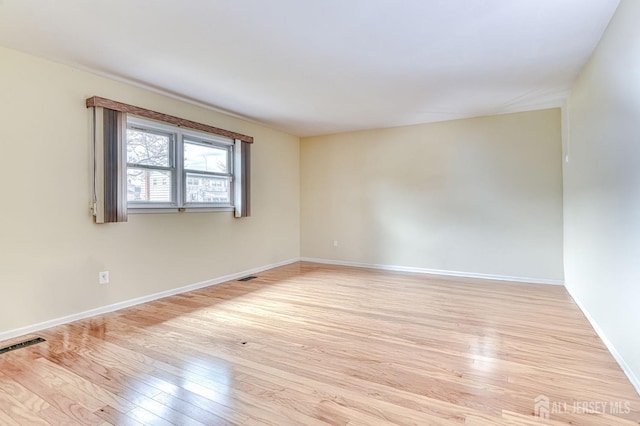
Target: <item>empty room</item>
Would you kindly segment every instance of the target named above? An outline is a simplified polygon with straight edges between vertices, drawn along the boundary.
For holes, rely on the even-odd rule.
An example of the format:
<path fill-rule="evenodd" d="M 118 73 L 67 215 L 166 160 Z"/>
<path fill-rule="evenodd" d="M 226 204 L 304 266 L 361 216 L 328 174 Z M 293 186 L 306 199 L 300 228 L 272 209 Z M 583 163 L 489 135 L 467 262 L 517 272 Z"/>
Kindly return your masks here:
<path fill-rule="evenodd" d="M 0 0 L 0 113 L 2 149 L 0 231 L 0 425 L 639 425 L 640 413 L 640 0 L 213 0 L 175 1 Z"/>

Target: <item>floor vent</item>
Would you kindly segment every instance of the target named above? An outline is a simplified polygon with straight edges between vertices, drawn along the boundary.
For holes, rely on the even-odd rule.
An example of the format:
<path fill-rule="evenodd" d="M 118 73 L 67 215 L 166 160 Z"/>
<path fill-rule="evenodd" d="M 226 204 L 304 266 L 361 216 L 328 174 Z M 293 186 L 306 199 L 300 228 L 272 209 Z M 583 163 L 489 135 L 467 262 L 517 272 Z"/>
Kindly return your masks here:
<path fill-rule="evenodd" d="M 257 278 L 257 276 L 249 276 L 245 277 L 237 280 L 240 281 L 249 281 Z"/>
<path fill-rule="evenodd" d="M 0 350 L 0 354 L 2 354 L 18 349 L 26 347 L 43 342 L 47 341 L 46 340 L 42 338 L 36 338 L 34 339 L 22 342 L 2 348 Z"/>

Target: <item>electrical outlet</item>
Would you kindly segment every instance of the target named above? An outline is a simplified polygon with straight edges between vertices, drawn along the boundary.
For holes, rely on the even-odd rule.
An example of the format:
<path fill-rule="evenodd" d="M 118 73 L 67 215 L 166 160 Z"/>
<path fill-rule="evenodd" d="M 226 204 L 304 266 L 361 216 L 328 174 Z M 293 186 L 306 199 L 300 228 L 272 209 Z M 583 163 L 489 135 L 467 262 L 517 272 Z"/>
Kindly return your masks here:
<path fill-rule="evenodd" d="M 338 240 L 334 240 L 333 243 L 333 247 L 338 247 Z"/>
<path fill-rule="evenodd" d="M 103 272 L 99 272 L 99 283 L 102 284 L 108 284 L 109 282 L 109 271 L 101 271 Z"/>

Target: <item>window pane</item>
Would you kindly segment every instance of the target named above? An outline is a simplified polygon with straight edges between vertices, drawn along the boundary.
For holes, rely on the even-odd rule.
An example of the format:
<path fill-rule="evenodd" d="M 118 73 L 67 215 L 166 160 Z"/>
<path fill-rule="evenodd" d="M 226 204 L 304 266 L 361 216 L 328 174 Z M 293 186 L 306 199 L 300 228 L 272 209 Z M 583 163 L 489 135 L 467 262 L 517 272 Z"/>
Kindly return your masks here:
<path fill-rule="evenodd" d="M 133 129 L 127 129 L 127 162 L 137 164 L 155 166 L 170 167 L 170 155 L 171 135 L 154 133 Z"/>
<path fill-rule="evenodd" d="M 193 143 L 185 141 L 184 146 L 184 165 L 185 169 L 210 172 L 224 173 L 228 173 L 228 150 L 224 148 Z"/>
<path fill-rule="evenodd" d="M 172 173 L 169 171 L 144 169 L 131 167 L 127 167 L 127 201 L 154 202 L 172 202 Z"/>
<path fill-rule="evenodd" d="M 186 178 L 186 203 L 230 203 L 230 182 L 228 178 L 220 177 L 216 177 L 187 173 Z"/>

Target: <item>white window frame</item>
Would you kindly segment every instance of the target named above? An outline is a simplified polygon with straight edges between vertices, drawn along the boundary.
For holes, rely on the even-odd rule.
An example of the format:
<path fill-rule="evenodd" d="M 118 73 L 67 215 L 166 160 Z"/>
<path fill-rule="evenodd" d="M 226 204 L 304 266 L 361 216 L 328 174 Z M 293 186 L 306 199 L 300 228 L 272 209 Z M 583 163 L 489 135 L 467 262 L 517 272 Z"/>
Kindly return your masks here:
<path fill-rule="evenodd" d="M 184 128 L 169 124 L 135 116 L 128 114 L 127 119 L 127 128 L 133 128 L 172 135 L 173 140 L 170 152 L 170 168 L 152 167 L 146 168 L 161 170 L 172 170 L 172 179 L 171 186 L 173 199 L 169 202 L 145 202 L 127 201 L 127 209 L 129 213 L 154 213 L 222 211 L 235 211 L 235 195 L 237 191 L 235 183 L 235 140 L 221 136 Z M 186 195 L 187 173 L 191 173 L 209 176 L 222 176 L 229 179 L 229 190 L 230 198 L 228 203 L 207 203 L 189 202 L 185 199 Z M 228 173 L 205 172 L 185 169 L 184 164 L 184 146 L 185 140 L 227 150 Z"/>

